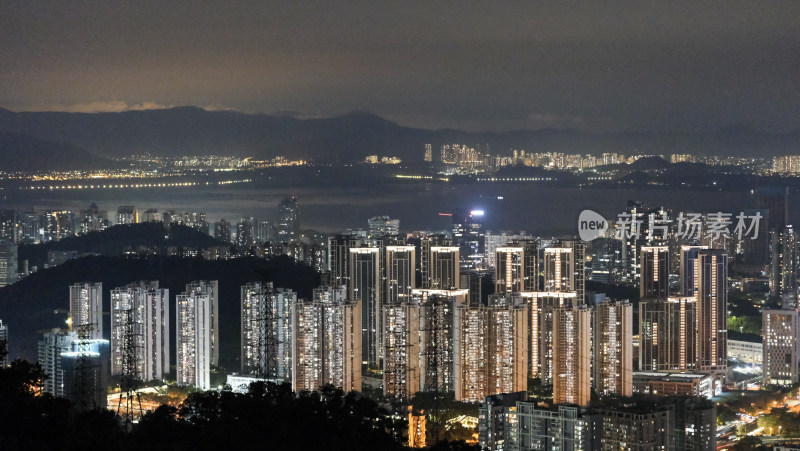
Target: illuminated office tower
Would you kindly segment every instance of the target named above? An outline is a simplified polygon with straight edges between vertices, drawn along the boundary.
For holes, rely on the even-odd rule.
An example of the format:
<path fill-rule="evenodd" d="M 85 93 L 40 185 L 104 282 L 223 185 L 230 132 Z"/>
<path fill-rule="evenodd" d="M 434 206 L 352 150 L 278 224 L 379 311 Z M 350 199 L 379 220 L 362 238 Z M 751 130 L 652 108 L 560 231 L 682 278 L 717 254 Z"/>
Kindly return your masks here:
<path fill-rule="evenodd" d="M 399 219 L 393 219 L 388 216 L 376 216 L 368 219 L 369 233 L 369 238 L 375 238 L 391 236 L 396 236 L 399 232 Z"/>
<path fill-rule="evenodd" d="M 519 246 L 508 246 L 496 248 L 495 261 L 495 294 L 509 294 L 523 291 L 524 280 L 523 263 L 525 259 L 525 255 L 523 247 Z"/>
<path fill-rule="evenodd" d="M 134 206 L 120 206 L 117 213 L 116 222 L 117 225 L 126 224 L 135 224 L 139 223 L 139 216 L 138 212 Z"/>
<path fill-rule="evenodd" d="M 475 403 L 492 394 L 517 392 L 527 390 L 528 318 L 527 310 L 520 296 L 491 296 L 489 306 L 477 306 L 461 305 L 456 307 L 454 313 L 454 380 L 455 400 Z"/>
<path fill-rule="evenodd" d="M 416 288 L 415 284 L 416 274 L 416 248 L 413 246 L 386 246 L 385 256 L 386 285 L 385 290 L 386 304 L 395 304 L 411 298 L 412 290 Z"/>
<path fill-rule="evenodd" d="M 697 358 L 698 370 L 704 372 L 711 372 L 724 378 L 727 371 L 727 310 L 728 306 L 727 297 L 728 280 L 727 275 L 727 253 L 723 250 L 713 249 L 699 251 L 695 275 L 698 279 L 698 289 L 695 295 L 697 302 Z"/>
<path fill-rule="evenodd" d="M 111 375 L 122 375 L 127 353 L 133 352 L 135 356 L 136 377 L 142 381 L 163 380 L 170 367 L 169 289 L 160 289 L 158 281 L 142 281 L 113 289 L 110 294 L 111 302 Z"/>
<path fill-rule="evenodd" d="M 176 297 L 176 337 L 177 359 L 176 364 L 178 385 L 187 386 L 194 386 L 201 389 L 210 389 L 210 367 L 217 364 L 219 352 L 218 347 L 218 288 L 217 281 L 197 281 L 186 285 L 186 291 Z"/>
<path fill-rule="evenodd" d="M 669 250 L 667 246 L 642 246 L 640 254 L 640 299 L 653 298 L 667 298 L 669 295 L 669 271 L 670 267 Z"/>
<path fill-rule="evenodd" d="M 554 358 L 553 349 L 553 328 L 554 312 L 555 308 L 571 307 L 577 305 L 577 294 L 573 292 L 522 292 L 521 295 L 528 305 L 528 313 L 530 317 L 528 322 L 529 332 L 529 354 L 528 358 L 529 366 L 528 371 L 531 378 L 540 378 L 544 384 L 552 384 L 553 376 L 553 362 Z"/>
<path fill-rule="evenodd" d="M 432 145 L 430 144 L 425 144 L 425 148 L 424 159 L 425 162 L 432 162 Z"/>
<path fill-rule="evenodd" d="M 420 261 L 421 283 L 421 288 L 432 288 L 431 273 L 432 269 L 431 260 L 432 255 L 431 250 L 432 247 L 448 247 L 452 245 L 452 241 L 444 235 L 430 235 L 420 238 Z"/>
<path fill-rule="evenodd" d="M 584 305 L 569 307 L 554 308 L 553 324 L 553 352 L 556 357 L 553 360 L 553 404 L 576 404 L 583 407 L 587 406 L 590 400 L 591 384 L 591 333 L 592 309 Z"/>
<path fill-rule="evenodd" d="M 279 211 L 279 215 L 277 227 L 277 238 L 279 243 L 290 243 L 299 239 L 300 233 L 299 210 L 296 196 L 288 196 L 281 201 L 278 207 Z"/>
<path fill-rule="evenodd" d="M 473 270 L 480 270 L 484 269 L 484 259 L 485 233 L 482 228 L 482 223 L 484 212 L 481 210 L 468 210 L 460 209 L 452 213 L 452 233 L 454 244 L 458 246 L 460 250 L 460 268 L 466 271 Z"/>
<path fill-rule="evenodd" d="M 585 270 L 584 266 L 585 252 L 585 243 L 578 241 L 562 241 L 559 247 L 552 247 L 544 249 L 544 291 L 555 292 L 568 292 L 573 291 L 577 293 L 577 300 L 579 304 L 585 303 Z"/>
<path fill-rule="evenodd" d="M 639 303 L 640 338 L 639 355 L 639 371 L 682 371 L 697 370 L 697 340 L 699 335 L 696 330 L 698 311 L 697 302 L 694 297 L 672 297 L 674 298 L 644 300 Z"/>
<path fill-rule="evenodd" d="M 361 323 L 361 304 L 347 299 L 347 286 L 341 286 L 325 286 L 314 289 L 312 300 L 299 299 L 292 306 L 292 388 L 295 392 L 316 390 L 325 385 L 330 384 L 341 388 L 346 392 L 362 390 Z"/>
<path fill-rule="evenodd" d="M 413 299 L 405 299 L 401 302 L 384 305 L 384 316 L 385 332 L 384 339 L 385 351 L 383 370 L 383 394 L 387 397 L 393 397 L 406 400 L 411 399 L 420 389 L 420 304 Z"/>
<path fill-rule="evenodd" d="M 369 366 L 375 368 L 380 367 L 381 350 L 382 321 L 380 313 L 381 307 L 380 249 L 376 247 L 350 248 L 350 270 L 349 299 L 361 305 L 362 319 L 362 360 Z"/>
<path fill-rule="evenodd" d="M 762 316 L 763 358 L 763 368 L 762 381 L 763 385 L 773 384 L 778 385 L 791 385 L 798 382 L 798 355 L 800 351 L 800 322 L 797 309 L 783 310 L 774 310 L 764 309 Z"/>
<path fill-rule="evenodd" d="M 251 374 L 277 381 L 291 381 L 291 340 L 292 322 L 290 316 L 292 307 L 296 302 L 296 293 L 291 290 L 281 289 L 273 290 L 271 283 L 254 282 L 241 287 L 242 341 L 241 361 L 243 374 Z"/>
<path fill-rule="evenodd" d="M 633 309 L 631 304 L 627 301 L 612 301 L 607 298 L 595 303 L 594 322 L 593 332 L 594 336 L 594 379 L 595 389 L 599 396 L 613 394 L 624 396 L 632 396 L 633 386 L 633 350 L 632 341 Z"/>
<path fill-rule="evenodd" d="M 459 289 L 460 285 L 459 268 L 459 256 L 460 252 L 458 247 L 448 246 L 434 246 L 430 248 L 430 284 L 427 288 L 435 290 L 454 290 Z"/>
<path fill-rule="evenodd" d="M 72 326 L 76 331 L 85 330 L 89 339 L 103 339 L 102 304 L 102 283 L 93 283 L 85 282 L 76 284 L 70 286 L 69 290 L 70 298 L 70 315 L 72 322 Z"/>
<path fill-rule="evenodd" d="M 327 269 L 329 273 L 329 282 L 331 286 L 349 285 L 349 269 L 350 265 L 349 258 L 349 250 L 352 248 L 357 248 L 362 246 L 362 239 L 353 235 L 335 235 L 328 238 L 328 262 Z"/>
<path fill-rule="evenodd" d="M 430 392 L 434 391 L 445 392 L 453 391 L 453 316 L 455 308 L 468 302 L 469 290 L 428 290 L 414 290 L 413 297 L 420 305 L 420 390 Z"/>

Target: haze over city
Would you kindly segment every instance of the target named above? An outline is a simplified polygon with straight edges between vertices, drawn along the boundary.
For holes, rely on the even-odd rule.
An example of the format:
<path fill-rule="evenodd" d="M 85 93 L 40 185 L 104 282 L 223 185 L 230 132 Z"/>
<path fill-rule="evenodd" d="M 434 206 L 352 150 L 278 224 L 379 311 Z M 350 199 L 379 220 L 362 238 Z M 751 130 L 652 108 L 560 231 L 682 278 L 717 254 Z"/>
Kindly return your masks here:
<path fill-rule="evenodd" d="M 800 35 L 798 2 L 354 2 L 60 2 L 0 1 L 0 449 L 84 449 L 583 450 L 797 450 L 800 442 L 800 231 Z"/>

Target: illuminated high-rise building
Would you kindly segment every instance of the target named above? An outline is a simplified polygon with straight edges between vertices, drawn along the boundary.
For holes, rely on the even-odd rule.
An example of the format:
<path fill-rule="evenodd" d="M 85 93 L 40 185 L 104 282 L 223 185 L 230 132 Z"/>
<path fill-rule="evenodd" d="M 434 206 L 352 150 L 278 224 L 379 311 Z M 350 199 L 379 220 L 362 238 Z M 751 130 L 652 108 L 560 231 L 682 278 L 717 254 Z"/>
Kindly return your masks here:
<path fill-rule="evenodd" d="M 299 208 L 296 196 L 288 196 L 281 201 L 278 206 L 279 212 L 279 217 L 277 227 L 277 238 L 280 243 L 289 243 L 298 239 L 300 235 Z"/>
<path fill-rule="evenodd" d="M 696 277 L 698 256 L 700 252 L 709 249 L 707 246 L 681 246 L 680 267 L 681 295 L 694 297 L 699 287 L 699 277 Z"/>
<path fill-rule="evenodd" d="M 425 144 L 425 148 L 424 159 L 425 162 L 432 162 L 432 145 L 430 144 Z"/>
<path fill-rule="evenodd" d="M 519 240 L 515 242 L 515 246 L 522 247 L 523 251 L 522 266 L 523 281 L 522 286 L 522 291 L 536 291 L 540 289 L 539 284 L 539 247 L 536 241 L 529 239 L 524 240 Z"/>
<path fill-rule="evenodd" d="M 769 276 L 770 294 L 781 297 L 781 308 L 798 308 L 798 272 L 800 272 L 800 241 L 797 233 L 790 224 L 782 229 L 770 232 L 770 257 Z"/>
<path fill-rule="evenodd" d="M 231 223 L 222 218 L 219 222 L 214 222 L 214 236 L 216 239 L 225 243 L 233 243 L 233 236 Z"/>
<path fill-rule="evenodd" d="M 639 351 L 639 371 L 682 371 L 697 370 L 697 340 L 699 335 L 696 330 L 698 311 L 697 300 L 693 297 L 672 297 L 674 298 L 642 300 L 639 305 L 640 342 Z"/>
<path fill-rule="evenodd" d="M 697 280 L 693 285 L 698 287 L 695 296 L 697 304 L 697 360 L 698 370 L 704 372 L 711 372 L 724 378 L 727 371 L 727 310 L 728 306 L 727 297 L 728 284 L 727 271 L 727 254 L 724 250 L 716 249 L 705 249 L 700 251 L 694 265 L 694 275 Z"/>
<path fill-rule="evenodd" d="M 38 362 L 41 366 L 43 371 L 47 376 L 43 382 L 43 392 L 56 396 L 62 397 L 65 395 L 64 380 L 64 372 L 62 366 L 61 354 L 73 351 L 73 343 L 78 340 L 77 334 L 73 332 L 68 333 L 54 328 L 52 331 L 44 334 L 42 340 L 38 342 Z"/>
<path fill-rule="evenodd" d="M 201 389 L 210 389 L 210 367 L 218 363 L 219 355 L 218 295 L 218 281 L 196 281 L 186 285 L 186 291 L 176 297 L 176 341 L 177 355 L 176 364 L 178 385 L 187 386 L 194 386 Z"/>
<path fill-rule="evenodd" d="M 247 248 L 256 243 L 257 221 L 252 217 L 250 218 L 242 218 L 236 225 L 236 239 L 234 244 L 240 247 Z"/>
<path fill-rule="evenodd" d="M 482 226 L 484 211 L 480 210 L 462 210 L 452 212 L 452 236 L 455 245 L 459 247 L 460 253 L 460 263 L 461 269 L 466 271 L 473 270 L 481 270 L 485 269 L 485 254 L 484 250 L 485 242 L 485 233 Z"/>
<path fill-rule="evenodd" d="M 554 309 L 553 323 L 553 352 L 556 357 L 553 360 L 553 403 L 558 404 L 575 404 L 581 406 L 588 406 L 591 390 L 591 335 L 592 309 L 584 305 L 570 307 L 563 307 Z"/>
<path fill-rule="evenodd" d="M 428 288 L 435 290 L 455 290 L 460 288 L 459 265 L 459 259 L 460 251 L 458 247 L 450 246 L 432 246 L 430 249 L 430 256 L 429 260 L 430 264 L 430 279 Z"/>
<path fill-rule="evenodd" d="M 530 377 L 540 378 L 543 384 L 552 384 L 553 379 L 554 349 L 553 345 L 554 329 L 554 311 L 558 308 L 569 308 L 577 305 L 577 294 L 573 292 L 522 292 L 521 295 L 528 305 L 528 313 L 530 317 L 528 322 L 530 339 L 528 360 Z"/>
<path fill-rule="evenodd" d="M 606 298 L 595 303 L 593 334 L 594 356 L 594 379 L 595 389 L 599 396 L 614 394 L 624 396 L 632 396 L 633 390 L 633 348 L 632 344 L 633 326 L 633 307 L 628 301 L 613 301 Z"/>
<path fill-rule="evenodd" d="M 241 286 L 241 341 L 242 345 L 241 356 L 242 373 L 255 375 L 275 381 L 291 381 L 291 352 L 292 322 L 290 316 L 292 307 L 297 301 L 296 293 L 291 290 L 281 289 L 274 290 L 271 283 L 254 282 Z"/>
<path fill-rule="evenodd" d="M 495 260 L 495 293 L 500 294 L 509 294 L 523 291 L 524 287 L 524 269 L 525 253 L 523 247 L 519 246 L 504 246 L 496 249 Z"/>
<path fill-rule="evenodd" d="M 665 246 L 642 246 L 640 254 L 640 298 L 644 299 L 651 298 L 667 298 L 669 295 L 669 271 L 670 267 L 669 248 Z"/>
<path fill-rule="evenodd" d="M 455 308 L 468 302 L 469 290 L 431 290 L 421 289 L 414 290 L 413 297 L 415 301 L 420 304 L 420 390 L 430 392 L 447 392 L 453 390 L 454 376 L 453 372 L 454 354 L 454 342 L 453 317 Z"/>
<path fill-rule="evenodd" d="M 104 230 L 109 227 L 108 214 L 106 210 L 100 210 L 96 204 L 97 203 L 92 203 L 88 209 L 81 211 L 80 218 L 80 223 L 77 232 L 82 235 L 91 232 Z"/>
<path fill-rule="evenodd" d="M 361 304 L 347 299 L 347 286 L 324 286 L 315 289 L 311 300 L 298 299 L 292 307 L 292 388 L 295 392 L 316 390 L 325 385 L 330 384 L 341 388 L 346 392 L 362 390 L 361 321 Z"/>
<path fill-rule="evenodd" d="M 362 319 L 361 323 L 362 329 L 362 358 L 365 363 L 373 367 L 379 367 L 382 351 L 382 340 L 381 295 L 382 290 L 380 249 L 376 247 L 349 248 L 350 261 L 349 276 L 349 299 L 361 306 Z"/>
<path fill-rule="evenodd" d="M 328 277 L 328 283 L 333 286 L 345 285 L 349 285 L 350 255 L 349 249 L 362 246 L 362 238 L 352 235 L 335 235 L 328 238 L 328 261 L 327 265 Z"/>
<path fill-rule="evenodd" d="M 384 396 L 408 400 L 420 391 L 420 306 L 416 299 L 403 299 L 402 302 L 388 304 L 384 306 L 384 318 L 385 332 L 384 337 L 383 392 Z"/>
<path fill-rule="evenodd" d="M 439 234 L 425 236 L 420 239 L 420 253 L 419 257 L 420 261 L 421 285 L 421 288 L 431 288 L 432 286 L 431 274 L 432 270 L 432 256 L 431 249 L 434 247 L 449 247 L 452 245 L 452 241 L 444 235 L 437 235 Z"/>
<path fill-rule="evenodd" d="M 558 247 L 544 248 L 544 291 L 555 292 L 567 292 L 574 291 L 577 295 L 577 300 L 579 304 L 585 303 L 585 243 L 580 241 L 562 241 Z"/>
<path fill-rule="evenodd" d="M 102 283 L 95 283 L 85 282 L 76 284 L 69 286 L 70 308 L 70 315 L 72 322 L 72 327 L 76 330 L 86 332 L 85 337 L 92 339 L 103 339 L 102 304 Z"/>
<path fill-rule="evenodd" d="M 391 236 L 396 236 L 399 232 L 399 219 L 393 219 L 388 216 L 376 216 L 368 219 L 369 233 L 369 238 L 375 238 Z"/>
<path fill-rule="evenodd" d="M 135 224 L 139 223 L 139 214 L 134 206 L 120 206 L 117 211 L 116 224 L 119 225 Z"/>
<path fill-rule="evenodd" d="M 509 295 L 502 296 L 491 296 L 488 306 L 478 306 L 460 305 L 455 308 L 454 317 L 454 388 L 456 401 L 477 402 L 489 395 L 522 391 L 527 390 L 528 324 L 528 314 L 521 297 Z"/>
<path fill-rule="evenodd" d="M 387 305 L 401 302 L 411 297 L 412 290 L 416 288 L 416 248 L 413 246 L 406 246 L 391 245 L 385 247 L 385 270 L 386 284 L 384 292 Z"/>
<path fill-rule="evenodd" d="M 799 380 L 798 376 L 800 348 L 800 317 L 797 309 L 772 310 L 766 309 L 762 312 L 763 363 L 762 384 L 789 385 L 795 384 Z"/>
<path fill-rule="evenodd" d="M 126 364 L 126 354 L 134 352 L 136 377 L 141 381 L 162 380 L 170 369 L 170 335 L 169 290 L 159 288 L 158 281 L 143 281 L 111 290 L 111 375 L 121 375 Z"/>

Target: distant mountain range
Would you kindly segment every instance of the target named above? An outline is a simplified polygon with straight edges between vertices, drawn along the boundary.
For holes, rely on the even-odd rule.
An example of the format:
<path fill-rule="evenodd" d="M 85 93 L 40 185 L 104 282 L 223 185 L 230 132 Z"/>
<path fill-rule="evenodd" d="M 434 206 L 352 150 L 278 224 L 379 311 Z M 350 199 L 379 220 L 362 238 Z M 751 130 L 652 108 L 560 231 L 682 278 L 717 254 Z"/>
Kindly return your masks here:
<path fill-rule="evenodd" d="M 298 119 L 292 117 L 222 111 L 208 111 L 193 107 L 179 107 L 168 109 L 114 113 L 16 112 L 0 109 L 0 132 L 23 134 L 48 141 L 69 143 L 106 158 L 146 153 L 162 156 L 175 156 L 205 154 L 233 155 L 266 158 L 283 155 L 295 158 L 312 158 L 317 161 L 357 161 L 372 154 L 397 156 L 406 161 L 423 160 L 425 144 L 433 144 L 435 161 L 441 144 L 455 143 L 476 146 L 494 153 L 507 153 L 512 149 L 523 149 L 529 152 L 560 152 L 590 154 L 609 152 L 652 154 L 689 153 L 703 155 L 765 156 L 800 153 L 800 131 L 782 134 L 773 134 L 742 127 L 737 127 L 705 132 L 651 132 L 591 133 L 573 130 L 547 129 L 514 131 L 501 133 L 475 133 L 449 129 L 431 130 L 405 127 L 369 113 L 358 112 L 325 119 Z"/>
<path fill-rule="evenodd" d="M 41 140 L 32 136 L 16 133 L 8 133 L 0 132 L 0 170 L 5 171 L 65 170 L 84 169 L 103 169 L 116 166 L 113 161 L 93 154 L 83 149 L 67 143 Z"/>

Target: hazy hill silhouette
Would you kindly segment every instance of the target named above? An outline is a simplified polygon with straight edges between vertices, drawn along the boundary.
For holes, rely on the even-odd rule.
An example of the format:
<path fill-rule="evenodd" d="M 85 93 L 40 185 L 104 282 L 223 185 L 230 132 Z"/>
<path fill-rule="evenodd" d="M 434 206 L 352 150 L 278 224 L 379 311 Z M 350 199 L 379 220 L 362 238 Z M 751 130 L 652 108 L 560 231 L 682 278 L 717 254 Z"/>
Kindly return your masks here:
<path fill-rule="evenodd" d="M 208 111 L 193 107 L 179 107 L 168 109 L 114 113 L 14 112 L 0 109 L 0 131 L 22 133 L 48 140 L 71 143 L 103 156 L 124 156 L 146 152 L 158 155 L 220 154 L 268 158 L 278 155 L 327 161 L 358 161 L 371 154 L 398 156 L 407 161 L 422 161 L 426 142 L 434 146 L 434 160 L 438 160 L 438 149 L 443 144 L 466 144 L 496 153 L 507 153 L 512 149 L 524 149 L 529 152 L 603 153 L 612 152 L 655 154 L 682 153 L 736 155 L 766 155 L 795 153 L 800 146 L 800 132 L 772 134 L 743 127 L 732 127 L 714 131 L 692 132 L 648 132 L 592 133 L 566 129 L 523 130 L 500 133 L 475 133 L 449 129 L 429 130 L 402 126 L 369 113 L 359 112 L 323 119 L 299 119 L 293 117 L 223 111 Z"/>
<path fill-rule="evenodd" d="M 91 153 L 83 149 L 70 144 L 42 140 L 31 136 L 17 133 L 6 133 L 0 132 L 0 170 L 7 171 L 63 170 L 86 169 L 104 169 L 116 167 L 116 163 L 106 158 Z"/>

